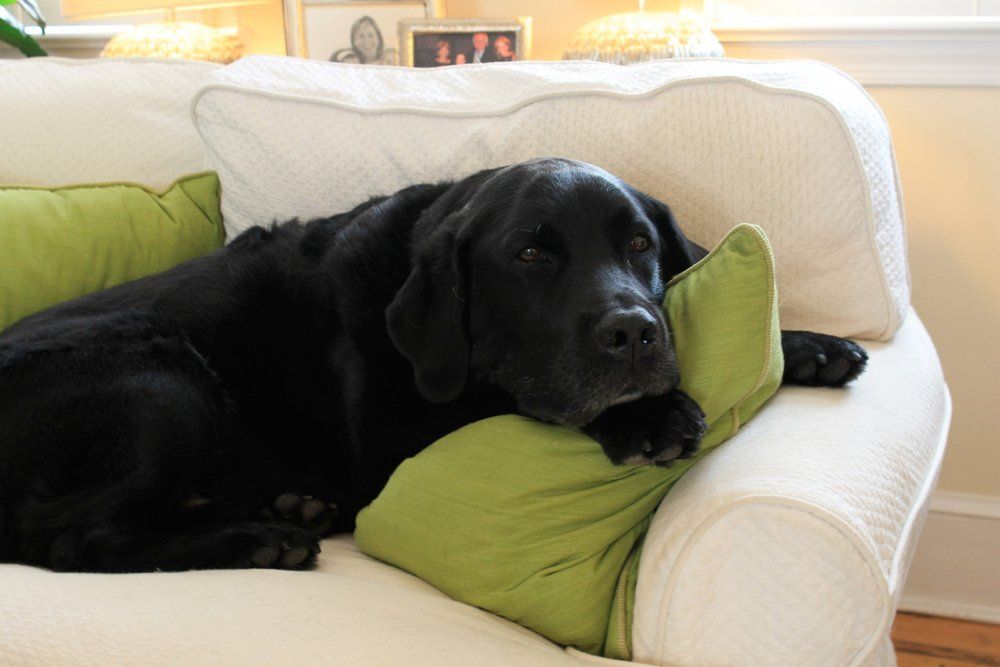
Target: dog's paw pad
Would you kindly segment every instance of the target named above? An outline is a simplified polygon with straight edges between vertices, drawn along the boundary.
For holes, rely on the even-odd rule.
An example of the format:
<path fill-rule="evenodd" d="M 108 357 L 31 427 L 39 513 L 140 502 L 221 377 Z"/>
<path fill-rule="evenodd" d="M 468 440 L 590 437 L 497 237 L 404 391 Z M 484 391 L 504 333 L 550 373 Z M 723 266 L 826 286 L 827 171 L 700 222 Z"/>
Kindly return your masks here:
<path fill-rule="evenodd" d="M 284 493 L 274 501 L 272 514 L 276 512 L 279 520 L 293 524 L 319 534 L 324 534 L 330 530 L 339 511 L 338 506 L 333 503 L 328 503 L 311 496 L 292 493 Z M 271 510 L 265 510 L 266 514 Z"/>
<path fill-rule="evenodd" d="M 251 563 L 256 567 L 261 568 L 268 568 L 273 566 L 282 555 L 281 550 L 278 546 L 272 545 L 264 545 L 253 552 L 250 558 Z"/>
<path fill-rule="evenodd" d="M 257 545 L 251 549 L 249 557 L 249 566 L 254 568 L 301 569 L 311 566 L 320 550 L 318 535 L 305 529 L 277 524 L 263 524 L 250 529 L 250 534 Z"/>
<path fill-rule="evenodd" d="M 312 523 L 323 511 L 327 509 L 327 504 L 317 499 L 311 499 L 302 503 L 300 509 L 300 513 L 303 523 Z"/>
<path fill-rule="evenodd" d="M 279 566 L 284 569 L 294 569 L 300 566 L 310 557 L 311 553 L 310 549 L 304 546 L 290 547 L 283 545 L 286 549 L 281 556 Z"/>
<path fill-rule="evenodd" d="M 275 510 L 283 517 L 291 517 L 293 512 L 303 503 L 303 497 L 294 493 L 284 493 L 276 498 L 273 505 Z"/>

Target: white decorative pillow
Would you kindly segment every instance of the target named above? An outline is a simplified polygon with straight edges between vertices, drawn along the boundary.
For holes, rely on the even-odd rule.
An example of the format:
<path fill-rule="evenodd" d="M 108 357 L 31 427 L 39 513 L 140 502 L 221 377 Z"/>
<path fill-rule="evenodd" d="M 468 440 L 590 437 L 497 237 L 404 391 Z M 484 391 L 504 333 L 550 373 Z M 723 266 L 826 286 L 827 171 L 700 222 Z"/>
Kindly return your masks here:
<path fill-rule="evenodd" d="M 888 128 L 878 108 L 855 82 L 828 66 L 812 62 L 759 62 L 712 59 L 653 62 L 627 67 L 596 63 L 522 62 L 423 70 L 336 64 L 271 57 L 249 57 L 215 73 L 193 102 L 194 122 L 208 146 L 211 166 L 219 172 L 223 187 L 223 209 L 230 238 L 249 227 L 297 217 L 309 219 L 347 210 L 372 196 L 391 193 L 410 184 L 458 178 L 478 170 L 551 154 L 593 162 L 670 205 L 684 230 L 700 244 L 711 248 L 738 222 L 763 226 L 775 250 L 783 327 L 872 339 L 889 339 L 900 324 L 910 298 L 902 215 Z"/>
<path fill-rule="evenodd" d="M 131 182 L 160 190 L 168 187 L 179 177 L 206 170 L 205 148 L 194 129 L 189 112 L 191 97 L 211 72 L 221 69 L 219 65 L 192 61 L 140 59 L 97 59 L 35 58 L 0 62 L 0 119 L 4 132 L 4 156 L 0 161 L 0 184 L 11 185 L 60 186 L 80 183 Z"/>

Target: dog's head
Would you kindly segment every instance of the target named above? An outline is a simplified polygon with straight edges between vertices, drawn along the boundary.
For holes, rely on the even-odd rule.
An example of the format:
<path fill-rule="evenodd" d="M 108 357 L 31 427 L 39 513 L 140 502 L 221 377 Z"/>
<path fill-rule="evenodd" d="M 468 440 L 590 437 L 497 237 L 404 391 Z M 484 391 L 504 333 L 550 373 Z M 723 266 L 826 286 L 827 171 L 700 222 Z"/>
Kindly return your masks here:
<path fill-rule="evenodd" d="M 612 404 L 669 391 L 678 381 L 677 364 L 660 307 L 668 278 L 692 265 L 703 253 L 680 232 L 668 208 L 595 166 L 563 159 L 541 159 L 476 174 L 454 185 L 424 212 L 413 233 L 413 271 L 387 311 L 388 330 L 398 350 L 413 363 L 418 389 L 427 400 L 444 403 L 457 397 L 471 378 L 501 387 L 515 399 L 520 412 L 552 423 L 584 425 Z"/>

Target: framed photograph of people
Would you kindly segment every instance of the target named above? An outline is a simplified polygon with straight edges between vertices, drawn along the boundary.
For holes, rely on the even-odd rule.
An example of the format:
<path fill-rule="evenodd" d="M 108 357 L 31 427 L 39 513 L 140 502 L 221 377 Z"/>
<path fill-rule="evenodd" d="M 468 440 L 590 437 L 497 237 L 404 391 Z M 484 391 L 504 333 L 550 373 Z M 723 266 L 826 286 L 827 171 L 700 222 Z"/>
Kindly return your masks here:
<path fill-rule="evenodd" d="M 312 59 L 363 64 L 399 65 L 398 25 L 402 19 L 439 19 L 444 13 L 444 0 L 283 0 L 283 6 L 286 41 L 286 51 L 288 55 Z"/>
<path fill-rule="evenodd" d="M 424 67 L 498 62 L 530 59 L 531 46 L 531 17 L 507 19 L 402 19 L 399 24 L 400 64 L 405 66 Z"/>

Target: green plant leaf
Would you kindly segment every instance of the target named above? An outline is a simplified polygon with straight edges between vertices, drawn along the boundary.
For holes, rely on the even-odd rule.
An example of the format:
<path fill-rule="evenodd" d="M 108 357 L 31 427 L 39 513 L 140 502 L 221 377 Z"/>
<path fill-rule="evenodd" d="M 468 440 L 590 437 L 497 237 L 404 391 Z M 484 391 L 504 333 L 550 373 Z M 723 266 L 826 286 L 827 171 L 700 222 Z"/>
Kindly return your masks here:
<path fill-rule="evenodd" d="M 28 57 L 43 56 L 47 55 L 40 45 L 30 36 L 25 33 L 23 25 L 7 10 L 0 6 L 0 41 L 11 45 L 16 48 L 23 54 Z"/>
<path fill-rule="evenodd" d="M 44 32 L 46 26 L 46 22 L 39 6 L 35 0 L 16 0 L 17 4 L 21 7 L 24 12 L 28 14 L 33 20 L 42 30 Z"/>

